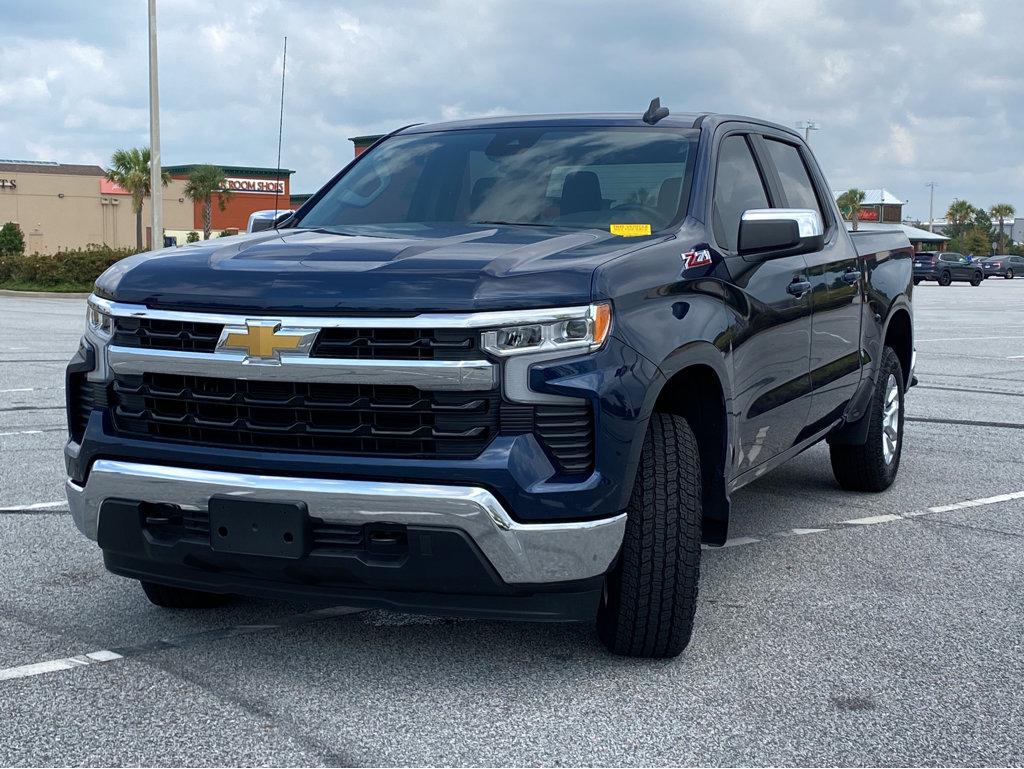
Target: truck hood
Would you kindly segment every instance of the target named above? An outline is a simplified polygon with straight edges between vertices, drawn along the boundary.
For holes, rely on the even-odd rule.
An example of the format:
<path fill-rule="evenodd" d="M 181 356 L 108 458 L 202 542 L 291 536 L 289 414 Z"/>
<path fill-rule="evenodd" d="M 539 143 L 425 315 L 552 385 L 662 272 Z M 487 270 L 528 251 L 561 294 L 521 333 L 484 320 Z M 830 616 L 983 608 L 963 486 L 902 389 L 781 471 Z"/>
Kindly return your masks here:
<path fill-rule="evenodd" d="M 594 269 L 602 263 L 650 241 L 632 241 L 599 231 L 505 226 L 486 227 L 477 226 L 420 228 L 411 236 L 372 236 L 365 227 L 347 234 L 324 230 L 296 229 L 255 233 L 140 254 L 118 262 L 97 279 L 96 294 L 115 301 L 147 305 L 152 308 L 290 314 L 457 311 L 544 307 L 590 302 Z"/>

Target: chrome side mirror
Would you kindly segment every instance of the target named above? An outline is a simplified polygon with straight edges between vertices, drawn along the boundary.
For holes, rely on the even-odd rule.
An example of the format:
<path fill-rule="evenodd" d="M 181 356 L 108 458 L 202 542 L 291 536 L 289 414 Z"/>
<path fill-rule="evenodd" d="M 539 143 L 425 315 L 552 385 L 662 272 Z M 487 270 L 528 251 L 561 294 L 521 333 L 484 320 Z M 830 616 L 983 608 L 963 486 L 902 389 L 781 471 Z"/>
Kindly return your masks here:
<path fill-rule="evenodd" d="M 741 218 L 738 241 L 738 252 L 746 258 L 753 260 L 762 260 L 813 252 L 821 249 L 824 244 L 824 227 L 820 213 L 811 209 L 751 209 L 744 212 Z"/>

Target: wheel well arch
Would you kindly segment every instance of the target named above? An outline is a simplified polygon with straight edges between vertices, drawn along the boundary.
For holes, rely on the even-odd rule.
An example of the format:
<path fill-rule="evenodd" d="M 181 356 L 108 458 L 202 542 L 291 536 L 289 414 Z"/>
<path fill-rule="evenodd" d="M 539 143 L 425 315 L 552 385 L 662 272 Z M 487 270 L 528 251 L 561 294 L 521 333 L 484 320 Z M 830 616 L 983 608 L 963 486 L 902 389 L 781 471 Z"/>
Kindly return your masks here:
<path fill-rule="evenodd" d="M 887 324 L 884 340 L 884 345 L 892 348 L 899 359 L 903 373 L 905 387 L 909 386 L 912 373 L 911 369 L 913 354 L 913 333 L 910 315 L 906 309 L 898 308 L 892 314 Z"/>
<path fill-rule="evenodd" d="M 725 475 L 729 444 L 729 423 L 726 410 L 726 396 L 722 381 L 713 367 L 702 363 L 694 363 L 681 369 L 668 378 L 658 394 L 654 411 L 672 414 L 686 419 L 697 440 L 701 465 L 702 513 L 702 540 L 709 544 L 724 544 L 728 533 L 729 503 Z"/>

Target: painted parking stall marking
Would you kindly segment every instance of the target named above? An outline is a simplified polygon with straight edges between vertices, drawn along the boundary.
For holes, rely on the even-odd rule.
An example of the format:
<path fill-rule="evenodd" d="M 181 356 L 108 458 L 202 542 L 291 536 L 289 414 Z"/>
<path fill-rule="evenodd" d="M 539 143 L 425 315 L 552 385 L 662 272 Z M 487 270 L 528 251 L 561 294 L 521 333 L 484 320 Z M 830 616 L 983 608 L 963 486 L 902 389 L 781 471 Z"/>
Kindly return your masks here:
<path fill-rule="evenodd" d="M 980 507 L 1021 499 L 1024 499 L 1024 490 L 945 505 L 933 506 L 905 513 L 881 514 L 850 519 L 833 524 L 812 528 L 792 528 L 770 533 L 760 537 L 745 536 L 728 539 L 723 546 L 702 545 L 703 550 L 716 550 L 724 548 L 739 547 L 763 542 L 773 539 L 810 535 L 849 528 L 854 528 L 885 524 L 911 519 L 926 515 Z"/>
<path fill-rule="evenodd" d="M 285 617 L 274 623 L 251 625 L 236 625 L 197 632 L 167 639 L 159 639 L 130 646 L 105 649 L 78 655 L 0 669 L 0 683 L 7 681 L 78 669 L 87 666 L 140 656 L 159 651 L 197 645 L 202 643 L 316 622 L 362 612 L 359 608 L 336 606 L 311 611 Z"/>

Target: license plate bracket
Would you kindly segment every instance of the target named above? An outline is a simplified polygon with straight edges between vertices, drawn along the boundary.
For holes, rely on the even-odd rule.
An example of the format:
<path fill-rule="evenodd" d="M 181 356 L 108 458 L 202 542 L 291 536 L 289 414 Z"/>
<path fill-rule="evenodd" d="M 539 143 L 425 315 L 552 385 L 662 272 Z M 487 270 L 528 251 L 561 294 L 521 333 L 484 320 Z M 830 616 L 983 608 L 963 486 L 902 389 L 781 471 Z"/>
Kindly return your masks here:
<path fill-rule="evenodd" d="M 271 557 L 298 559 L 306 554 L 309 520 L 307 506 L 302 502 L 275 502 L 223 497 L 212 497 L 209 504 L 210 526 L 210 541 L 212 549 L 219 552 Z"/>

